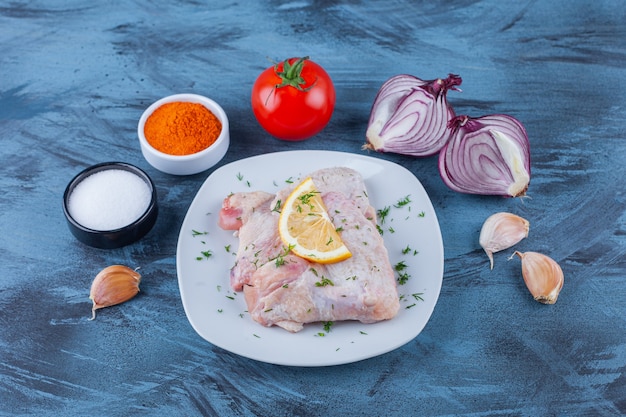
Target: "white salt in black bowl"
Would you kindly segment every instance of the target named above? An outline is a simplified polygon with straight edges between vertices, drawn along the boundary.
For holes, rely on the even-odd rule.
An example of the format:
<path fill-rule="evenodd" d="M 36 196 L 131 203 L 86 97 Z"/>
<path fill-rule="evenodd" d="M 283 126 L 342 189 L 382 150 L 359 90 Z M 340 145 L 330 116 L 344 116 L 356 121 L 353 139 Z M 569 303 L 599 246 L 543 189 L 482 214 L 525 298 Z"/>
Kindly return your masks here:
<path fill-rule="evenodd" d="M 145 236 L 153 227 L 157 219 L 158 211 L 156 188 L 150 177 L 142 170 L 132 165 L 121 162 L 107 162 L 94 165 L 83 170 L 70 181 L 65 191 L 63 199 L 63 207 L 68 226 L 72 234 L 81 242 L 89 246 L 106 249 L 118 248 L 133 243 Z"/>

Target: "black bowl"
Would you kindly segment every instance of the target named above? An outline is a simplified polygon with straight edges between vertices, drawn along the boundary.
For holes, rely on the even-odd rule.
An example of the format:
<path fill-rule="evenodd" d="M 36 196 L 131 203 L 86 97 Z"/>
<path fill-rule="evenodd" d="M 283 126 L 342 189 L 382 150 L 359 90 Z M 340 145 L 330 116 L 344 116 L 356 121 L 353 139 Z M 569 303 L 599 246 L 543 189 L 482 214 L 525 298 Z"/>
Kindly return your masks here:
<path fill-rule="evenodd" d="M 105 162 L 88 167 L 75 176 L 69 183 L 64 193 L 63 202 L 63 208 L 69 229 L 76 239 L 88 246 L 105 249 L 119 248 L 135 242 L 143 237 L 151 230 L 155 223 L 158 215 L 157 195 L 155 186 L 151 179 L 144 171 L 130 164 L 121 162 Z M 69 198 L 74 189 L 82 180 L 95 173 L 112 169 L 118 169 L 130 172 L 141 178 L 148 186 L 151 192 L 151 200 L 145 212 L 135 221 L 126 226 L 113 230 L 95 230 L 84 226 L 75 220 L 71 215 L 68 207 L 69 203 Z"/>

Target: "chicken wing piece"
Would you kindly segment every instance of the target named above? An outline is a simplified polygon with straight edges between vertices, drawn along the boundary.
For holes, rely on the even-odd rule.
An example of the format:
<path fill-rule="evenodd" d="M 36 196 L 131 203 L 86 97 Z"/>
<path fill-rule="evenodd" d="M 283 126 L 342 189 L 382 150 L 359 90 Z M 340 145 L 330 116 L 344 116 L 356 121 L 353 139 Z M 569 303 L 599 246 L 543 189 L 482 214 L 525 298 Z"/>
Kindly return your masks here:
<path fill-rule="evenodd" d="M 369 202 L 362 178 L 357 172 L 346 168 L 331 168 L 312 173 L 313 177 L 335 226 L 340 231 L 342 239 L 352 253 L 352 257 L 340 262 L 325 265 L 309 262 L 292 254 L 283 245 L 278 234 L 278 222 L 277 203 L 286 198 L 293 187 L 280 191 L 275 197 L 266 193 L 236 193 L 226 199 L 220 217 L 220 225 L 227 230 L 236 229 L 240 240 L 235 266 L 231 270 L 231 284 L 236 291 L 243 290 L 250 315 L 256 321 L 265 326 L 277 325 L 293 333 L 301 330 L 306 323 L 351 320 L 370 323 L 393 318 L 399 310 L 399 300 L 394 274 L 383 239 L 376 227 L 375 213 Z"/>

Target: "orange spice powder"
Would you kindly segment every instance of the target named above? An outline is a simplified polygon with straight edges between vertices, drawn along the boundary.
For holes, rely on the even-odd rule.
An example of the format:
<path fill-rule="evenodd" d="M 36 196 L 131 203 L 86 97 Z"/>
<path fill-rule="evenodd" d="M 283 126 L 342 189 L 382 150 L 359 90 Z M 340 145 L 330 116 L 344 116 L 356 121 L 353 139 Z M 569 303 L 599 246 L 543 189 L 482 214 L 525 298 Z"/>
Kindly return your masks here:
<path fill-rule="evenodd" d="M 158 107 L 148 118 L 145 123 L 144 132 L 146 139 L 151 146 L 160 151 L 172 155 L 189 155 L 204 150 L 215 142 L 221 133 L 222 125 L 218 118 L 202 104 L 186 102 L 171 102 Z"/>

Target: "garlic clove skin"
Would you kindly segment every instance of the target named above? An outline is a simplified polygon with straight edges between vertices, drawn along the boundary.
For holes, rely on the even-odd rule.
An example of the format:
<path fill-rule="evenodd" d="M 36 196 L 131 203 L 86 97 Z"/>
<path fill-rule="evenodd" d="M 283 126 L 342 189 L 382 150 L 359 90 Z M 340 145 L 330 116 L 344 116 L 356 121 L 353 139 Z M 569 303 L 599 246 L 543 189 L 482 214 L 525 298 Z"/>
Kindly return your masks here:
<path fill-rule="evenodd" d="M 509 248 L 516 244 L 528 236 L 530 223 L 525 219 L 512 213 L 504 212 L 500 212 L 494 214 L 487 218 L 482 227 L 479 238 L 479 243 L 486 253 L 490 261 L 490 268 L 493 269 L 493 253 Z"/>
<path fill-rule="evenodd" d="M 558 263 L 548 256 L 535 252 L 526 252 L 522 253 L 517 251 L 513 254 L 518 256 L 522 261 L 522 273 L 525 284 L 536 301 L 545 304 L 554 304 L 557 300 L 564 283 L 564 275 L 562 270 Z"/>
<path fill-rule="evenodd" d="M 93 303 L 91 320 L 95 319 L 96 310 L 122 303 L 131 299 L 139 292 L 139 284 L 141 280 L 141 276 L 137 271 L 122 265 L 113 265 L 105 268 L 97 274 L 92 283 L 89 297 Z"/>

